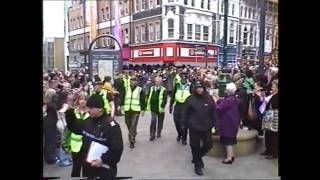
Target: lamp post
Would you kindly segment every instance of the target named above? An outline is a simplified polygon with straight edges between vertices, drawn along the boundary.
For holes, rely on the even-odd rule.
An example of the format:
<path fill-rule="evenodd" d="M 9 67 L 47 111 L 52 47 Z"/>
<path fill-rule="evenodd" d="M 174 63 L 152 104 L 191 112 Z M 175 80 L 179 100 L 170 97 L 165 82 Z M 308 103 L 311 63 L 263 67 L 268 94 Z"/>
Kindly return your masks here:
<path fill-rule="evenodd" d="M 260 0 L 260 24 L 259 45 L 259 51 L 258 55 L 259 59 L 259 70 L 258 68 L 259 74 L 263 74 L 264 72 L 264 58 L 265 40 L 265 24 L 266 6 L 266 0 Z"/>
<path fill-rule="evenodd" d="M 223 50 L 224 54 L 223 59 L 222 68 L 225 68 L 227 61 L 227 41 L 228 37 L 227 39 L 228 33 L 228 0 L 224 0 L 224 7 L 225 5 L 224 12 L 224 33 L 223 46 Z"/>

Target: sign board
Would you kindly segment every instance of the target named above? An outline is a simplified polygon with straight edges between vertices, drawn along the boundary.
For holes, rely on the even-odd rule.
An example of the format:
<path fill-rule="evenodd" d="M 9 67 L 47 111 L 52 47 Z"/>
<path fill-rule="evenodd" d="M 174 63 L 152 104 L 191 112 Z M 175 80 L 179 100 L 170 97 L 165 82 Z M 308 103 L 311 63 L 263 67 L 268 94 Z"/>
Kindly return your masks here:
<path fill-rule="evenodd" d="M 139 50 L 139 56 L 154 56 L 154 49 L 142 49 L 144 50 Z"/>
<path fill-rule="evenodd" d="M 97 75 L 99 75 L 101 79 L 104 79 L 104 76 L 111 76 L 112 79 L 112 81 L 115 74 L 119 73 L 122 67 L 120 67 L 120 60 L 121 62 L 120 55 L 120 51 L 118 50 L 94 50 L 90 52 L 91 68 L 91 74 L 92 76 Z"/>

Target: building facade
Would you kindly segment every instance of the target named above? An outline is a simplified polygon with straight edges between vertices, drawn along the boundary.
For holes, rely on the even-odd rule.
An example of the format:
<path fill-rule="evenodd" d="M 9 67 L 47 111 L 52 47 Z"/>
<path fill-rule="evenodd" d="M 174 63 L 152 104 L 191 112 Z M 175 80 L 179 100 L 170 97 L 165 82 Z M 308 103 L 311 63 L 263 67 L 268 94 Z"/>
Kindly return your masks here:
<path fill-rule="evenodd" d="M 213 65 L 217 63 L 218 59 L 221 55 L 223 43 L 224 11 L 224 0 L 119 0 L 123 41 L 123 59 L 124 64 L 160 64 L 164 63 L 187 64 Z M 112 34 L 112 30 L 115 25 L 114 18 L 114 7 L 113 1 L 103 0 L 95 1 L 73 0 L 67 16 L 68 21 L 69 51 L 70 49 L 69 61 L 84 65 L 88 63 L 88 50 L 90 42 L 99 35 L 104 34 Z M 237 59 L 254 62 L 257 58 L 259 39 L 259 0 L 229 0 L 228 33 L 228 47 L 230 51 L 228 56 L 231 62 Z M 277 33 L 277 2 L 273 1 L 268 1 L 268 8 L 266 22 L 266 43 L 265 51 L 270 54 L 274 52 Z M 114 48 L 114 42 L 109 38 L 100 38 L 95 48 Z"/>
<path fill-rule="evenodd" d="M 64 54 L 64 38 L 60 38 L 50 37 L 48 39 L 47 37 L 45 41 L 43 44 L 43 70 L 45 71 L 52 70 L 56 69 L 63 70 L 65 69 Z"/>

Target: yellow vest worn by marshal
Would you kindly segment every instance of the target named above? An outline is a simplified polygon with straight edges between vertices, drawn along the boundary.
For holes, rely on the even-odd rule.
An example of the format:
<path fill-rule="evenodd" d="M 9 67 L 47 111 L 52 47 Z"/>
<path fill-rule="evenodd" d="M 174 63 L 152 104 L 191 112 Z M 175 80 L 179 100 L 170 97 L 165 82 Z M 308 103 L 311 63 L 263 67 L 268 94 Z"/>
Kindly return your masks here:
<path fill-rule="evenodd" d="M 132 91 L 132 90 L 130 85 L 125 87 L 126 90 L 124 102 L 124 111 L 129 111 L 131 109 L 133 111 L 141 111 L 140 96 L 140 92 L 141 94 L 142 88 L 138 86 L 137 85 L 133 92 Z"/>
<path fill-rule="evenodd" d="M 182 85 L 184 84 L 179 84 L 177 87 L 177 89 L 175 95 L 175 104 L 176 102 L 183 103 L 184 103 L 187 98 L 191 95 L 190 92 L 190 85 L 188 84 Z"/>
<path fill-rule="evenodd" d="M 71 133 L 70 139 L 70 143 L 71 151 L 76 153 L 80 151 L 81 147 L 82 147 L 83 141 L 82 142 L 83 137 L 82 135 L 78 135 L 74 133 Z M 82 115 L 81 115 L 75 108 L 74 113 L 77 119 L 83 120 L 87 120 L 90 116 L 89 113 L 86 113 Z"/>
<path fill-rule="evenodd" d="M 107 96 L 107 91 L 105 90 L 100 90 L 102 91 L 98 94 L 102 96 L 104 103 L 104 109 L 105 109 L 107 114 L 110 114 L 111 113 L 111 109 Z M 95 92 L 94 91 L 90 93 L 90 97 L 91 96 L 97 92 Z"/>
<path fill-rule="evenodd" d="M 159 101 L 158 108 L 160 113 L 165 112 L 164 108 L 161 107 L 161 105 L 163 102 L 163 96 L 165 89 L 163 86 L 160 86 L 159 100 L 158 103 Z M 150 103 L 152 95 L 155 90 L 155 88 L 157 87 L 153 86 L 151 87 L 151 91 L 148 98 L 146 111 L 151 111 L 151 107 Z"/>
<path fill-rule="evenodd" d="M 176 74 L 176 75 L 173 82 L 173 86 L 174 88 L 177 83 L 181 84 L 181 78 L 179 74 Z"/>

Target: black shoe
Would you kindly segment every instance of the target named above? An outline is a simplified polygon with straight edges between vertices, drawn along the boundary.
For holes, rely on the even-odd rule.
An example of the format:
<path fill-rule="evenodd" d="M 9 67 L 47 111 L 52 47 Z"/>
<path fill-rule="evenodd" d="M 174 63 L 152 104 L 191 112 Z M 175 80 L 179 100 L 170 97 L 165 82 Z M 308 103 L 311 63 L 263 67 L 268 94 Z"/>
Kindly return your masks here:
<path fill-rule="evenodd" d="M 159 135 L 158 133 L 157 138 L 161 138 L 162 137 L 160 133 Z"/>
<path fill-rule="evenodd" d="M 202 170 L 200 166 L 195 166 L 195 173 L 200 176 L 204 175 L 203 174 Z"/>
<path fill-rule="evenodd" d="M 269 159 L 276 159 L 278 157 L 276 156 L 272 155 L 268 155 L 264 158 Z"/>
<path fill-rule="evenodd" d="M 265 156 L 269 155 L 265 150 L 264 152 L 259 154 L 260 155 L 264 155 Z"/>
<path fill-rule="evenodd" d="M 178 143 L 181 139 L 181 136 L 177 136 L 176 140 L 177 140 Z"/>
<path fill-rule="evenodd" d="M 186 140 L 182 140 L 182 144 L 184 145 L 188 145 L 187 144 Z"/>
<path fill-rule="evenodd" d="M 204 168 L 204 163 L 202 159 L 201 160 L 199 164 L 200 167 L 203 168 Z M 193 163 L 194 163 L 194 160 L 190 161 Z"/>
<path fill-rule="evenodd" d="M 231 160 L 223 160 L 222 163 L 225 164 L 232 164 L 233 161 Z"/>
<path fill-rule="evenodd" d="M 155 138 L 156 137 L 150 137 L 150 141 L 153 141 Z"/>
<path fill-rule="evenodd" d="M 200 167 L 203 168 L 204 168 L 204 163 L 202 159 L 200 161 Z"/>
<path fill-rule="evenodd" d="M 130 143 L 130 148 L 133 149 L 134 147 L 134 143 Z"/>

